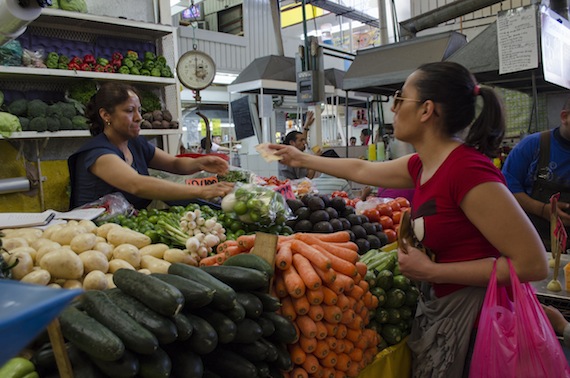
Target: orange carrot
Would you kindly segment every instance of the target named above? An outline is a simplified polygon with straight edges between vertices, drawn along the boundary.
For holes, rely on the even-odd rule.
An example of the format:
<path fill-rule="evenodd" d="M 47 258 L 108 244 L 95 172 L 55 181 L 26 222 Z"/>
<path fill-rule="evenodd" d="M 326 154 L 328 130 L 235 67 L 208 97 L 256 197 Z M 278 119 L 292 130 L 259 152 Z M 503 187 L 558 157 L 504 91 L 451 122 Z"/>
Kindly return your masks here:
<path fill-rule="evenodd" d="M 322 288 L 320 286 L 320 288 L 313 290 L 307 290 L 305 294 L 311 305 L 320 305 L 323 301 L 324 297 L 324 293 Z"/>
<path fill-rule="evenodd" d="M 320 321 L 323 318 L 324 314 L 323 307 L 319 305 L 310 305 L 310 307 L 308 313 L 309 317 L 315 321 L 316 322 Z"/>
<path fill-rule="evenodd" d="M 317 331 L 317 327 L 314 321 L 304 314 L 303 316 L 298 316 L 296 320 L 296 323 L 298 326 L 302 335 L 309 338 L 313 338 L 316 337 Z"/>
<path fill-rule="evenodd" d="M 292 301 L 294 309 L 297 315 L 307 315 L 311 306 L 306 296 L 302 296 L 298 298 L 292 298 Z"/>
<path fill-rule="evenodd" d="M 300 253 L 304 256 L 316 267 L 325 271 L 331 268 L 331 263 L 330 259 L 326 257 L 316 249 L 309 245 L 299 240 L 293 240 L 291 243 L 291 247 L 294 252 Z"/>
<path fill-rule="evenodd" d="M 316 236 L 318 234 L 301 234 L 298 239 L 303 241 L 308 244 L 316 248 L 318 246 L 326 250 L 335 256 L 340 258 L 353 264 L 360 258 L 357 252 L 351 249 L 340 246 L 336 243 L 328 242 L 321 240 Z"/>
<path fill-rule="evenodd" d="M 358 273 L 353 277 L 352 277 L 354 281 L 354 283 L 358 285 L 362 280 L 363 280 L 361 275 Z"/>
<path fill-rule="evenodd" d="M 319 365 L 317 371 L 309 376 L 311 378 L 324 378 L 324 372 L 322 366 Z"/>
<path fill-rule="evenodd" d="M 357 376 L 359 372 L 363 367 L 356 363 L 352 363 L 349 369 L 345 372 L 348 377 L 355 377 Z"/>
<path fill-rule="evenodd" d="M 291 358 L 294 364 L 299 365 L 303 364 L 306 358 L 306 354 L 303 350 L 299 344 L 289 344 L 288 347 Z"/>
<path fill-rule="evenodd" d="M 322 282 L 320 277 L 315 271 L 310 261 L 301 254 L 295 253 L 292 257 L 294 266 L 301 277 L 305 284 L 308 289 L 313 290 L 317 289 L 321 286 Z"/>
<path fill-rule="evenodd" d="M 350 241 L 350 236 L 348 232 L 344 231 L 339 231 L 331 233 L 326 233 L 312 234 L 310 235 L 317 238 L 322 241 L 328 242 L 339 243 L 346 242 Z M 303 233 L 298 233 L 293 235 L 297 238 L 307 234 Z"/>
<path fill-rule="evenodd" d="M 364 327 L 364 323 L 363 319 L 360 315 L 356 315 L 350 322 L 346 324 L 347 326 L 347 328 L 356 330 L 361 331 Z"/>
<path fill-rule="evenodd" d="M 363 280 L 358 283 L 358 286 L 362 288 L 365 292 L 369 291 L 370 287 L 368 282 L 364 280 Z"/>
<path fill-rule="evenodd" d="M 366 307 L 364 303 L 364 300 L 360 299 L 357 299 L 355 303 L 353 307 L 353 308 L 356 313 L 360 313 L 364 307 Z"/>
<path fill-rule="evenodd" d="M 289 242 L 284 242 L 286 243 L 278 244 L 278 248 L 275 257 L 275 264 L 278 269 L 285 270 L 291 265 L 292 261 L 292 253 L 291 246 Z"/>
<path fill-rule="evenodd" d="M 319 362 L 317 358 L 317 357 L 312 354 L 307 354 L 306 358 L 303 364 L 302 365 L 303 369 L 305 369 L 307 373 L 312 374 L 316 373 L 319 368 Z"/>
<path fill-rule="evenodd" d="M 351 303 L 347 296 L 343 294 L 339 294 L 338 297 L 337 306 L 340 307 L 343 312 L 349 309 L 351 304 Z"/>
<path fill-rule="evenodd" d="M 336 305 L 338 300 L 338 297 L 336 293 L 327 287 L 322 286 L 324 287 L 320 288 L 322 289 L 324 295 L 323 299 L 323 303 L 330 306 L 331 305 Z"/>
<path fill-rule="evenodd" d="M 361 337 L 362 333 L 361 330 L 359 330 L 347 328 L 346 337 L 346 339 L 350 341 L 356 345 L 356 344 Z"/>
<path fill-rule="evenodd" d="M 369 291 L 366 291 L 362 297 L 362 300 L 365 306 L 370 309 L 374 308 L 373 305 L 373 301 L 372 297 L 373 297 L 372 293 Z"/>
<path fill-rule="evenodd" d="M 225 250 L 225 251 L 229 256 L 233 256 L 244 252 L 237 245 L 235 246 L 228 246 Z"/>
<path fill-rule="evenodd" d="M 363 307 L 363 308 L 357 315 L 361 317 L 365 325 L 368 324 L 369 320 L 369 311 L 367 307 Z"/>
<path fill-rule="evenodd" d="M 357 254 L 359 249 L 356 243 L 349 241 L 347 242 L 336 243 L 333 245 L 340 247 L 355 251 Z"/>
<path fill-rule="evenodd" d="M 345 349 L 345 353 L 350 354 L 355 348 L 354 343 L 347 339 L 344 339 Z"/>
<path fill-rule="evenodd" d="M 327 330 L 327 335 L 333 337 L 337 335 L 338 329 L 338 324 L 335 324 L 324 321 L 323 323 L 325 326 Z"/>
<path fill-rule="evenodd" d="M 349 376 L 346 373 L 340 370 L 336 369 L 334 378 L 346 378 Z M 354 375 L 351 376 L 353 377 L 357 376 L 356 374 Z"/>
<path fill-rule="evenodd" d="M 338 339 L 342 339 L 346 338 L 347 334 L 347 329 L 346 325 L 342 324 L 338 324 L 338 328 L 337 337 Z"/>
<path fill-rule="evenodd" d="M 317 343 L 317 339 L 313 337 L 314 338 L 308 338 L 301 334 L 299 338 L 299 344 L 305 353 L 309 354 L 313 352 L 316 348 Z"/>
<path fill-rule="evenodd" d="M 316 336 L 317 340 L 323 340 L 328 336 L 328 332 L 327 327 L 326 327 L 324 322 L 320 321 L 316 321 L 315 324 L 317 328 L 317 332 Z"/>
<path fill-rule="evenodd" d="M 345 289 L 346 284 L 347 284 L 344 280 L 336 281 L 336 278 L 335 281 L 327 284 L 327 287 L 331 289 L 337 296 L 343 293 Z M 332 268 L 331 271 L 333 271 Z"/>
<path fill-rule="evenodd" d="M 327 322 L 335 324 L 340 322 L 342 318 L 342 313 L 341 309 L 337 306 L 323 306 L 324 317 L 323 315 L 323 317 Z"/>
<path fill-rule="evenodd" d="M 357 301 L 356 299 L 350 296 L 347 296 L 348 299 L 350 303 L 348 308 L 355 309 L 355 304 L 356 306 Z"/>
<path fill-rule="evenodd" d="M 255 240 L 255 235 L 253 234 L 251 235 L 240 235 L 236 240 L 240 249 L 244 251 L 250 250 L 254 246 Z"/>
<path fill-rule="evenodd" d="M 335 366 L 335 369 L 343 371 L 348 371 L 351 365 L 352 360 L 351 360 L 350 356 L 344 353 L 342 353 L 337 355 L 337 362 Z"/>
<path fill-rule="evenodd" d="M 215 264 L 218 260 L 218 254 L 210 256 L 200 259 L 199 264 L 201 266 L 210 266 Z"/>
<path fill-rule="evenodd" d="M 344 324 L 348 325 L 354 319 L 356 315 L 354 311 L 355 310 L 349 309 L 347 310 L 342 312 L 341 323 Z"/>
<path fill-rule="evenodd" d="M 358 285 L 354 285 L 354 281 L 352 281 L 353 287 L 352 285 L 352 289 L 349 291 L 349 295 L 353 297 L 358 300 L 362 298 L 364 296 L 365 290 L 359 286 Z"/>
<path fill-rule="evenodd" d="M 350 277 L 342 273 L 338 272 L 337 273 L 337 282 L 342 283 L 343 287 L 344 287 L 344 291 L 349 292 L 351 292 L 355 286 L 353 278 Z"/>
<path fill-rule="evenodd" d="M 308 374 L 306 370 L 299 366 L 298 366 L 294 368 L 289 375 L 290 378 L 308 378 Z"/>
<path fill-rule="evenodd" d="M 320 359 L 320 364 L 324 367 L 335 367 L 337 363 L 337 354 L 333 351 L 329 351 L 329 353 L 322 359 Z"/>
<path fill-rule="evenodd" d="M 288 293 L 294 298 L 298 298 L 302 297 L 305 293 L 306 287 L 303 281 L 296 270 L 292 264 L 287 270 L 282 271 L 283 279 L 286 288 Z"/>
<path fill-rule="evenodd" d="M 362 277 L 366 276 L 366 272 L 368 272 L 368 268 L 365 263 L 364 263 L 361 261 L 357 261 L 355 265 L 356 265 L 356 269 L 360 275 Z"/>
<path fill-rule="evenodd" d="M 335 378 L 335 369 L 333 368 L 328 368 L 326 367 L 322 369 L 323 371 L 323 378 Z"/>
<path fill-rule="evenodd" d="M 357 273 L 357 269 L 353 262 L 341 258 L 330 252 L 330 246 L 324 247 L 320 244 L 316 244 L 312 246 L 320 252 L 331 261 L 331 268 L 335 270 L 337 273 L 341 273 L 345 274 L 350 277 L 354 277 Z"/>
<path fill-rule="evenodd" d="M 317 346 L 314 353 L 313 353 L 318 359 L 322 359 L 326 357 L 329 354 L 330 350 L 328 344 L 323 340 L 318 340 L 317 342 Z"/>
<path fill-rule="evenodd" d="M 301 334 L 301 332 L 296 322 L 293 322 L 293 325 L 295 329 L 295 340 L 293 340 L 293 343 L 297 343 Z"/>
<path fill-rule="evenodd" d="M 346 345 L 344 342 L 344 340 L 340 339 L 342 340 L 337 340 L 336 346 L 334 349 L 335 353 L 343 353 L 345 350 Z"/>
<path fill-rule="evenodd" d="M 323 270 L 315 266 L 313 266 L 314 269 L 322 281 L 323 284 L 327 284 L 329 285 L 333 283 L 336 279 L 336 273 L 333 269 Z"/>
<path fill-rule="evenodd" d="M 354 348 L 351 352 L 348 353 L 348 355 L 352 361 L 354 361 L 358 362 L 362 360 L 363 356 L 363 352 L 362 350 L 358 348 Z"/>
<path fill-rule="evenodd" d="M 295 321 L 297 315 L 291 296 L 287 296 L 281 299 L 281 315 L 291 321 Z"/>
<path fill-rule="evenodd" d="M 325 340 L 327 343 L 330 349 L 330 350 L 334 350 L 337 346 L 337 340 L 336 338 L 332 336 L 328 336 Z"/>
<path fill-rule="evenodd" d="M 282 274 L 277 271 L 276 270 L 276 274 L 274 276 L 274 283 L 275 293 L 278 298 L 283 298 L 288 296 L 287 289 L 284 282 Z"/>

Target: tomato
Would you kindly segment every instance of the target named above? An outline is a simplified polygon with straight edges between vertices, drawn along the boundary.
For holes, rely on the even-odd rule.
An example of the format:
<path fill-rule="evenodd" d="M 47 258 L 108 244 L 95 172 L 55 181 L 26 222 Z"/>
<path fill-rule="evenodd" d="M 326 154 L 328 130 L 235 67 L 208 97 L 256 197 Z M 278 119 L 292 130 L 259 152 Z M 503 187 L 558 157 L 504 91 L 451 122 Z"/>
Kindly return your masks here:
<path fill-rule="evenodd" d="M 410 207 L 410 203 L 408 199 L 404 197 L 396 197 L 395 200 L 400 206 L 401 207 Z"/>
<path fill-rule="evenodd" d="M 399 224 L 401 219 L 402 212 L 400 211 L 394 211 L 392 215 L 392 219 L 394 223 L 395 224 Z"/>
<path fill-rule="evenodd" d="M 394 200 L 387 203 L 392 209 L 392 211 L 400 211 L 401 206 L 400 205 L 399 203 Z"/>
<path fill-rule="evenodd" d="M 370 208 L 372 209 L 367 209 L 362 212 L 362 214 L 366 216 L 371 222 L 379 222 L 380 218 L 380 214 L 378 210 L 374 208 Z"/>
<path fill-rule="evenodd" d="M 392 229 L 394 225 L 394 223 L 391 217 L 383 215 L 381 215 L 380 218 L 379 222 L 381 225 L 384 231 L 385 233 L 386 231 L 386 229 Z"/>
<path fill-rule="evenodd" d="M 397 233 L 395 230 L 391 229 L 384 229 L 384 233 L 385 233 L 388 239 L 388 243 L 391 243 L 396 241 L 397 239 Z"/>
<path fill-rule="evenodd" d="M 393 212 L 391 207 L 389 205 L 385 204 L 378 204 L 376 208 L 379 212 L 381 216 L 386 216 L 391 217 Z"/>

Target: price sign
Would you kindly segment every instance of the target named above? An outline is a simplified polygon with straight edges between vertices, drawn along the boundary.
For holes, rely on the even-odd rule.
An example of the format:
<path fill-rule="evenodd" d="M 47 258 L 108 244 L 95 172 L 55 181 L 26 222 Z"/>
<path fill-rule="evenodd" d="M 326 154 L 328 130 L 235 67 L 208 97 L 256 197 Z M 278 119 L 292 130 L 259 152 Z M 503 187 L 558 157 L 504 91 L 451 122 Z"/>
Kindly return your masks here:
<path fill-rule="evenodd" d="M 218 181 L 217 177 L 213 176 L 212 177 L 194 178 L 190 179 L 186 179 L 186 185 L 203 186 L 210 185 L 218 183 Z"/>

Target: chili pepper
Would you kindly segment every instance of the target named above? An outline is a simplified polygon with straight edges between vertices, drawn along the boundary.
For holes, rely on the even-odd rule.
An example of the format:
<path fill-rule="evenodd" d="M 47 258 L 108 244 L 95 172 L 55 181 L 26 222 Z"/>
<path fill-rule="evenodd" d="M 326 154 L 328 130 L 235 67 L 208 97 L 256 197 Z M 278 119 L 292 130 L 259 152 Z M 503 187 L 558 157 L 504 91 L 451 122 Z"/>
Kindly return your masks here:
<path fill-rule="evenodd" d="M 91 65 L 87 63 L 83 63 L 80 67 L 82 68 L 79 68 L 83 71 L 92 71 L 92 67 Z"/>
<path fill-rule="evenodd" d="M 114 61 L 118 61 L 116 60 L 121 61 L 123 59 L 123 55 L 119 52 L 117 51 L 112 54 L 112 60 Z"/>
<path fill-rule="evenodd" d="M 73 56 L 70 61 L 70 63 L 78 64 L 79 65 L 83 63 L 82 59 L 76 56 Z"/>
<path fill-rule="evenodd" d="M 76 63 L 72 61 L 67 66 L 67 67 L 69 70 L 73 70 L 78 71 L 76 70 L 81 70 L 81 67 L 79 63 Z"/>
<path fill-rule="evenodd" d="M 96 60 L 94 56 L 90 54 L 88 54 L 83 57 L 83 62 L 90 65 L 94 65 L 96 64 Z"/>
<path fill-rule="evenodd" d="M 129 67 L 130 74 L 135 75 L 140 75 L 140 70 L 136 67 L 131 67 L 130 69 Z"/>
<path fill-rule="evenodd" d="M 139 60 L 135 60 L 134 62 L 134 66 L 140 70 L 142 67 L 143 69 L 143 62 Z"/>
<path fill-rule="evenodd" d="M 154 61 L 150 60 L 145 60 L 143 67 L 148 70 L 152 70 L 155 66 Z"/>
<path fill-rule="evenodd" d="M 104 66 L 108 64 L 109 64 L 109 60 L 105 58 L 101 57 L 98 57 L 96 61 L 98 65 Z"/>
<path fill-rule="evenodd" d="M 51 52 L 47 54 L 46 61 L 56 60 L 55 61 L 57 62 L 59 58 L 59 55 L 55 52 Z"/>
<path fill-rule="evenodd" d="M 61 56 L 60 54 L 58 61 L 59 63 L 67 65 L 70 61 L 69 57 L 66 57 L 68 56 L 62 54 Z"/>
<path fill-rule="evenodd" d="M 124 65 L 119 68 L 118 72 L 122 74 L 130 74 L 130 70 L 128 66 Z"/>
<path fill-rule="evenodd" d="M 126 57 L 134 61 L 138 59 L 138 54 L 137 52 L 132 50 L 128 50 L 126 54 Z"/>
<path fill-rule="evenodd" d="M 144 76 L 150 76 L 151 74 L 151 73 L 148 69 L 144 69 L 144 68 L 140 70 L 140 74 Z"/>
<path fill-rule="evenodd" d="M 127 57 L 122 60 L 122 66 L 126 66 L 126 67 L 130 68 L 134 66 L 134 61 Z"/>
<path fill-rule="evenodd" d="M 156 59 L 156 55 L 152 52 L 150 51 L 146 51 L 144 54 L 144 59 L 145 61 L 150 60 L 154 60 Z"/>
<path fill-rule="evenodd" d="M 160 77 L 161 75 L 161 69 L 159 68 L 153 68 L 150 73 L 152 77 L 153 76 L 156 77 Z"/>

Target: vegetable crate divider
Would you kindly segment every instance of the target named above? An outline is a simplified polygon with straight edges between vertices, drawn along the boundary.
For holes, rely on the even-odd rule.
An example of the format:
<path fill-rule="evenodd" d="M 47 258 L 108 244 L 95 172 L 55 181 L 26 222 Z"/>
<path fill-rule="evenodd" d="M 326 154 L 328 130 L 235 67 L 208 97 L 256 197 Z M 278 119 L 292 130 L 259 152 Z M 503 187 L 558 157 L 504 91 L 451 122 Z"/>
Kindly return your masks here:
<path fill-rule="evenodd" d="M 256 235 L 253 249 L 251 253 L 256 255 L 262 258 L 269 263 L 270 266 L 274 269 L 275 264 L 276 246 L 277 248 L 278 237 L 277 235 L 260 232 L 257 232 Z M 273 277 L 270 282 L 269 291 L 273 284 Z"/>
<path fill-rule="evenodd" d="M 58 318 L 54 319 L 47 328 L 49 339 L 53 349 L 56 362 L 60 378 L 74 378 L 72 367 L 67 350 L 65 346 L 65 342 L 62 334 L 60 324 Z"/>

